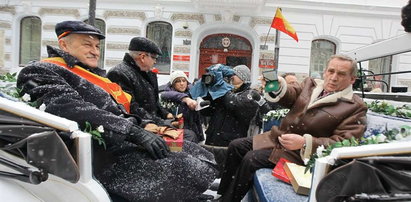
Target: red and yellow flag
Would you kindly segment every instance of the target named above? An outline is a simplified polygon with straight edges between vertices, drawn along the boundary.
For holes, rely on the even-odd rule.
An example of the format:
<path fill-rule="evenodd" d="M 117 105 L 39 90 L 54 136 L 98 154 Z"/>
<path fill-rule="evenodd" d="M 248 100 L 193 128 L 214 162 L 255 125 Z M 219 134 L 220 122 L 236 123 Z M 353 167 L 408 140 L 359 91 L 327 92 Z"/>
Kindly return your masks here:
<path fill-rule="evenodd" d="M 271 27 L 283 32 L 290 36 L 298 42 L 298 39 L 297 34 L 294 29 L 283 16 L 281 10 L 278 8 L 277 8 L 275 16 L 272 22 Z"/>

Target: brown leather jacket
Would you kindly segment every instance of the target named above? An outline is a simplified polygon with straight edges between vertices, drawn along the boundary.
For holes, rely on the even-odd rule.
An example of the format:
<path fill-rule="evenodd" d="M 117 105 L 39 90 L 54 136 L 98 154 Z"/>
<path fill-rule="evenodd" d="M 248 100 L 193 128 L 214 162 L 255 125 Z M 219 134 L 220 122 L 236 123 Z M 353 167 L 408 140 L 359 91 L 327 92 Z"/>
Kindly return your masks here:
<path fill-rule="evenodd" d="M 323 89 L 323 81 L 307 78 L 299 85 L 287 85 L 284 80 L 280 80 L 282 86 L 284 86 L 283 91 L 277 98 L 265 97 L 270 101 L 276 101 L 284 107 L 290 108 L 290 111 L 282 121 L 279 127 L 274 127 L 268 132 L 262 135 L 268 135 L 275 145 L 269 159 L 271 162 L 276 163 L 282 157 L 299 164 L 303 164 L 300 154 L 300 150 L 289 151 L 282 148 L 278 142 L 278 136 L 285 133 L 292 133 L 309 136 L 306 140 L 306 150 L 310 150 L 314 152 L 318 146 L 322 145 L 326 146 L 335 142 L 353 137 L 360 138 L 363 134 L 366 128 L 366 116 L 367 108 L 361 98 L 353 94 L 351 86 L 339 92 L 327 96 L 321 99 L 317 99 Z M 264 144 L 260 138 L 254 138 L 253 145 Z"/>

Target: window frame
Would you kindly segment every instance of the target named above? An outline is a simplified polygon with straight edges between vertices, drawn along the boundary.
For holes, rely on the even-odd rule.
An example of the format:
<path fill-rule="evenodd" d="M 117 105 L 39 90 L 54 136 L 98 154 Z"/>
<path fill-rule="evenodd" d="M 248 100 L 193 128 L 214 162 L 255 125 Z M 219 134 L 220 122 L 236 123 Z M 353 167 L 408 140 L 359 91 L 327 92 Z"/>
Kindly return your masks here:
<path fill-rule="evenodd" d="M 163 54 L 159 56 L 155 65 L 155 67 L 159 69 L 159 74 L 168 75 L 171 73 L 172 67 L 171 69 L 172 59 L 172 55 L 173 35 L 173 27 L 171 23 L 165 21 L 157 20 L 156 21 L 152 21 L 146 24 L 146 38 L 147 38 L 155 42 L 159 47 L 162 50 Z M 158 33 L 166 35 L 163 37 L 158 37 L 161 38 L 168 37 L 169 39 L 168 45 L 167 43 L 165 47 L 164 45 L 157 40 L 156 37 L 149 33 L 153 28 L 149 27 L 154 25 L 157 24 L 164 24 L 164 26 L 169 26 L 167 27 L 171 30 L 167 31 L 156 32 Z M 162 67 L 158 66 L 161 65 L 168 66 L 166 70 L 164 71 Z M 168 48 L 167 45 L 169 46 L 168 54 L 163 50 Z"/>
<path fill-rule="evenodd" d="M 332 55 L 336 54 L 337 48 L 337 44 L 331 40 L 320 38 L 321 39 L 316 39 L 311 42 L 311 48 L 310 61 L 309 74 L 311 77 L 314 76 L 319 76 L 317 75 L 313 75 L 314 73 L 318 73 L 320 77 L 321 78 L 322 78 L 322 74 L 324 71 L 326 67 L 326 64 L 331 55 Z M 324 55 L 321 59 L 321 61 L 314 61 L 315 57 L 314 59 L 314 54 L 321 55 L 324 51 L 320 49 L 318 51 L 314 50 L 315 46 L 315 42 L 316 44 L 318 42 L 326 42 L 333 46 L 332 49 L 333 49 L 331 53 L 327 54 Z"/>
<path fill-rule="evenodd" d="M 19 66 L 23 66 L 34 60 L 40 60 L 41 56 L 42 26 L 42 21 L 40 17 L 36 16 L 26 16 L 20 19 L 20 25 L 19 46 Z M 26 29 L 24 27 L 27 19 L 31 21 L 27 22 L 30 27 L 29 32 L 30 30 L 29 36 L 33 38 L 33 32 L 38 31 L 39 33 L 37 39 L 31 39 L 28 43 L 24 42 L 25 34 Z M 39 21 L 39 25 L 37 30 L 33 29 L 36 23 L 33 23 L 32 20 L 37 20 Z M 24 58 L 23 56 L 24 52 L 28 50 L 31 50 L 27 52 L 29 53 L 29 54 L 28 58 Z M 34 45 L 38 47 L 38 51 L 33 51 L 33 50 Z M 27 59 L 29 60 L 27 61 L 23 61 Z M 28 45 L 28 47 L 24 46 Z"/>

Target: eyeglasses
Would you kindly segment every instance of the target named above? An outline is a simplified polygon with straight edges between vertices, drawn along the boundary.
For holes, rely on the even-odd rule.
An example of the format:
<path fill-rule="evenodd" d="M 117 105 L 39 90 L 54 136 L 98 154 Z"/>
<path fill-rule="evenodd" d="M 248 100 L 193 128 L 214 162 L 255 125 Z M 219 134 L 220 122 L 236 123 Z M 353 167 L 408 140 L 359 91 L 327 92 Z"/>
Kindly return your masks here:
<path fill-rule="evenodd" d="M 157 60 L 158 59 L 158 55 L 154 55 L 150 53 L 145 53 L 145 55 L 151 57 L 153 60 Z"/>

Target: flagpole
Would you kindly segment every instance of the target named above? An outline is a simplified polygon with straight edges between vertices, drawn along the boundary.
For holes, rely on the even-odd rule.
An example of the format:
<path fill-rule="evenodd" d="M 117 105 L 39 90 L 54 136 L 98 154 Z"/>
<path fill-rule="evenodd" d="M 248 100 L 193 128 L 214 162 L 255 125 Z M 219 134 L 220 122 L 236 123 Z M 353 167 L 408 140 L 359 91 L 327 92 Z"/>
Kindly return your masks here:
<path fill-rule="evenodd" d="M 274 57 L 274 64 L 275 68 L 277 68 L 278 71 L 279 52 L 280 42 L 280 33 L 278 29 L 276 29 L 275 42 Z M 281 11 L 281 8 L 278 9 Z"/>
<path fill-rule="evenodd" d="M 270 33 L 271 27 L 270 27 L 265 39 L 264 47 L 265 47 L 269 34 Z"/>

